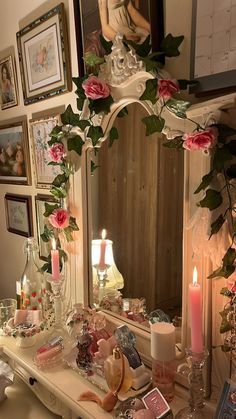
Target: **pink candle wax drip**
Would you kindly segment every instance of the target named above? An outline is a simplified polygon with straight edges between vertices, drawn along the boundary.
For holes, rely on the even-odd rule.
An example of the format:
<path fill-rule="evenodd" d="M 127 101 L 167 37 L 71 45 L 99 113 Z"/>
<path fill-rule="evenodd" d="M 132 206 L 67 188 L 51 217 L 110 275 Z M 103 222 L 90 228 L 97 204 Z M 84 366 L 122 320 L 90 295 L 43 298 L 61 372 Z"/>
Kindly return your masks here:
<path fill-rule="evenodd" d="M 203 352 L 203 344 L 202 321 L 202 297 L 201 288 L 197 281 L 197 270 L 195 266 L 193 273 L 193 282 L 189 286 L 189 307 L 190 313 L 191 335 L 191 348 L 193 352 L 198 353 Z"/>
<path fill-rule="evenodd" d="M 52 273 L 52 278 L 54 281 L 58 281 L 60 278 L 60 269 L 59 256 L 59 252 L 56 248 L 56 242 L 54 238 L 52 241 L 51 259 Z"/>

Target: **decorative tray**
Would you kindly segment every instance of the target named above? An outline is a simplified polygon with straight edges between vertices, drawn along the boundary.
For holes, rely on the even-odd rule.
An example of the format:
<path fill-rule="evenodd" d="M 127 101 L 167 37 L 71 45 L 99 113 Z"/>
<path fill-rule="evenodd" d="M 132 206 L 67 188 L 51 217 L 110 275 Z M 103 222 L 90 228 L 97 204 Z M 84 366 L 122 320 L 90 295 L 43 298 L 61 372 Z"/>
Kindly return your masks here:
<path fill-rule="evenodd" d="M 104 378 L 95 372 L 91 375 L 87 375 L 82 369 L 78 368 L 77 364 L 76 363 L 76 356 L 78 352 L 77 347 L 73 348 L 69 354 L 65 355 L 64 355 L 63 359 L 66 364 L 91 383 L 101 390 L 105 392 L 105 393 L 109 391 L 106 381 Z M 132 389 L 132 387 L 124 396 L 123 394 L 118 396 L 118 397 L 120 401 L 124 401 L 131 397 L 135 397 L 141 394 L 146 391 L 149 387 L 151 383 L 149 383 L 137 390 Z"/>

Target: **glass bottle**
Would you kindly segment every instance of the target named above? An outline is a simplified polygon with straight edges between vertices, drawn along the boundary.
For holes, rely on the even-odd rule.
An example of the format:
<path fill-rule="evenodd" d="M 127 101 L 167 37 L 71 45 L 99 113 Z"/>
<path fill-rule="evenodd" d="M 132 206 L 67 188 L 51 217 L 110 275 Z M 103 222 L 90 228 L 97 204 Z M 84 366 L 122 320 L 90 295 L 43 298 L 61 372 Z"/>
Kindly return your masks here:
<path fill-rule="evenodd" d="M 109 356 L 106 360 L 104 364 L 104 370 L 105 378 L 107 382 L 109 389 L 115 394 L 125 394 L 130 388 L 132 384 L 132 376 L 131 372 L 127 358 L 123 354 L 117 345 L 113 350 L 113 354 Z"/>
<path fill-rule="evenodd" d="M 24 252 L 27 256 L 26 264 L 22 275 L 20 281 L 21 294 L 20 297 L 20 309 L 30 309 L 32 310 L 43 309 L 43 294 L 42 290 L 43 284 L 43 276 L 38 265 L 37 259 L 38 255 L 38 244 L 34 238 L 31 237 L 26 239 L 24 246 Z"/>

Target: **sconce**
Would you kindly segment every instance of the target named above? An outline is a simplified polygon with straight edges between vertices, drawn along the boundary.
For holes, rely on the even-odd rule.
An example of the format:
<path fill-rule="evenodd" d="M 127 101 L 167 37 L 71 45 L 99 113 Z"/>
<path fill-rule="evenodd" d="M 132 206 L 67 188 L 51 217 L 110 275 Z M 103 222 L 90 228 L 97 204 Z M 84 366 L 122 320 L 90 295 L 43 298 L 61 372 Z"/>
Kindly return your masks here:
<path fill-rule="evenodd" d="M 93 277 L 93 286 L 98 285 L 100 289 L 100 287 L 105 288 L 109 290 L 114 289 L 118 290 L 124 288 L 124 281 L 123 277 L 117 268 L 114 260 L 113 251 L 113 241 L 106 239 L 97 239 L 92 241 L 92 255 Z M 102 266 L 100 265 L 101 257 L 102 241 L 105 242 L 105 248 L 104 263 Z"/>

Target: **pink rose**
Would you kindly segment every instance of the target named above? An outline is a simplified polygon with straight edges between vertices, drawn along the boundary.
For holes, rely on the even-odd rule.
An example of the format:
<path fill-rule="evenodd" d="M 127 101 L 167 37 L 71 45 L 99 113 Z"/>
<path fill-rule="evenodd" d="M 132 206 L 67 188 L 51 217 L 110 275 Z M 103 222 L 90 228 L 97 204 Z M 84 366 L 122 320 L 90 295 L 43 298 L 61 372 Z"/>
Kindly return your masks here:
<path fill-rule="evenodd" d="M 52 214 L 49 216 L 49 220 L 53 227 L 57 228 L 61 228 L 61 229 L 65 228 L 69 226 L 69 214 L 67 210 L 60 208 L 55 210 L 54 210 Z"/>
<path fill-rule="evenodd" d="M 184 134 L 183 138 L 184 142 L 183 141 L 183 146 L 185 149 L 193 151 L 198 150 L 207 150 L 215 145 L 217 138 L 218 134 L 218 130 L 217 129 L 212 127 L 205 130 L 204 131 L 196 132 L 189 134 L 188 133 Z"/>
<path fill-rule="evenodd" d="M 52 161 L 57 162 L 61 162 L 63 157 L 65 153 L 65 149 L 63 144 L 61 143 L 56 143 L 50 148 L 49 152 L 50 156 L 52 160 Z"/>
<path fill-rule="evenodd" d="M 109 87 L 104 80 L 94 76 L 89 76 L 82 84 L 82 86 L 85 92 L 85 94 L 88 98 L 93 100 L 101 98 L 105 98 L 109 96 L 110 95 L 110 91 Z"/>
<path fill-rule="evenodd" d="M 158 81 L 158 96 L 166 100 L 170 99 L 171 95 L 175 93 L 179 93 L 180 91 L 180 89 L 177 81 L 175 80 L 166 79 L 161 79 L 159 80 Z"/>

